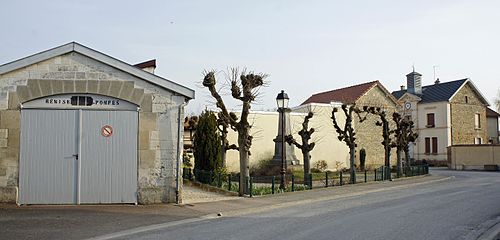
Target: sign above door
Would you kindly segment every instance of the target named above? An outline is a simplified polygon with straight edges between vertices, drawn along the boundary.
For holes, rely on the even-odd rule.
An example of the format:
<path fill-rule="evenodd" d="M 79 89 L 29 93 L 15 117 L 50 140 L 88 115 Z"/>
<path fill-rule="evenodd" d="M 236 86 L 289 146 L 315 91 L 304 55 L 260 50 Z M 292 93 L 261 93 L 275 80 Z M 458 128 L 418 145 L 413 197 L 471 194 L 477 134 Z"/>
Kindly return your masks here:
<path fill-rule="evenodd" d="M 139 106 L 124 100 L 111 97 L 107 96 L 92 94 L 64 94 L 62 95 L 55 95 L 37 99 L 27 102 L 22 104 L 21 108 L 36 108 L 59 109 L 97 109 L 120 110 L 130 110 L 137 111 Z"/>

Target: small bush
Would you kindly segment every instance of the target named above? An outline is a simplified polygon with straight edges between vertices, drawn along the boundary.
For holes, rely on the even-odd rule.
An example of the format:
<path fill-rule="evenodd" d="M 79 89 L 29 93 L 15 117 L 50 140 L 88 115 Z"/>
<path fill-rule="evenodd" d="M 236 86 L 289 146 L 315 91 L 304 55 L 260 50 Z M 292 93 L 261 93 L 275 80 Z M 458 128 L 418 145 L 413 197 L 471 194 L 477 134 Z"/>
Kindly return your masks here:
<path fill-rule="evenodd" d="M 313 163 L 313 167 L 311 168 L 311 172 L 314 173 L 324 172 L 327 169 L 328 165 L 326 161 L 324 160 L 319 160 Z"/>

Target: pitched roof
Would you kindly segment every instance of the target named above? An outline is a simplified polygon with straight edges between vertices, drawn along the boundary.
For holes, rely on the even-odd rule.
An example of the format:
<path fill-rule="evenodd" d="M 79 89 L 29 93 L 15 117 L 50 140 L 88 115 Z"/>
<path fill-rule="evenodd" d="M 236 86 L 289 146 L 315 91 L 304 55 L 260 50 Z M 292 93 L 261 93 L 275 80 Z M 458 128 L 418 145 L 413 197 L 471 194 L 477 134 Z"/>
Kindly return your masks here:
<path fill-rule="evenodd" d="M 349 103 L 353 103 L 369 90 L 375 86 L 379 85 L 383 87 L 378 80 L 374 81 L 352 86 L 314 94 L 301 104 L 302 105 L 310 103 L 327 103 L 336 102 Z"/>
<path fill-rule="evenodd" d="M 8 63 L 0 65 L 0 75 L 52 58 L 72 52 L 76 52 L 83 55 L 96 60 L 142 79 L 155 85 L 180 94 L 190 99 L 194 99 L 195 95 L 195 91 L 191 89 L 169 80 L 148 72 L 122 61 L 87 47 L 75 42 L 71 42 L 27 57 Z"/>
<path fill-rule="evenodd" d="M 489 117 L 499 117 L 500 115 L 500 114 L 493 110 L 487 107 L 486 110 L 486 116 Z"/>
<path fill-rule="evenodd" d="M 430 85 L 422 87 L 422 94 L 417 95 L 422 99 L 419 103 L 437 102 L 444 101 L 449 101 L 454 95 L 469 79 L 462 79 L 453 81 Z M 402 97 L 408 90 L 400 90 L 392 92 L 393 96 L 398 99 Z"/>

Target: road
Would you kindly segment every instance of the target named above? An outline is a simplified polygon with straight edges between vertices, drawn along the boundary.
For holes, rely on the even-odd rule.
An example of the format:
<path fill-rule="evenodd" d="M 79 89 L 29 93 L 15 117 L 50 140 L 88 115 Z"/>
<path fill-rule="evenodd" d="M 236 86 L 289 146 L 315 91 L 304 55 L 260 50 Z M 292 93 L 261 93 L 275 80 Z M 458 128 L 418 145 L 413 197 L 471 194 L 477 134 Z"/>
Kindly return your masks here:
<path fill-rule="evenodd" d="M 146 232 L 129 235 L 117 239 L 226 239 L 312 239 L 316 240 L 325 239 L 448 239 L 476 239 L 485 231 L 500 220 L 500 172 L 465 172 L 442 170 L 432 170 L 430 174 L 452 176 L 449 180 L 425 184 L 405 186 L 385 191 L 371 192 L 358 196 L 348 196 L 335 199 L 272 209 L 261 212 L 229 217 L 224 217 L 182 224 Z"/>

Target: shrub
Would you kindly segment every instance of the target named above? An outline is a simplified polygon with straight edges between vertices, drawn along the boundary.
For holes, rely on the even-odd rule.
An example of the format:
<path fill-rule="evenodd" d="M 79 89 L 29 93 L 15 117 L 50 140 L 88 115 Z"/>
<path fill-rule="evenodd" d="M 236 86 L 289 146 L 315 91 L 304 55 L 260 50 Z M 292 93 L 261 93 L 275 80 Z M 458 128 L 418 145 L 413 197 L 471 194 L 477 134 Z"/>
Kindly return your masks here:
<path fill-rule="evenodd" d="M 363 171 L 365 168 L 366 151 L 363 147 L 360 151 L 360 169 Z"/>
<path fill-rule="evenodd" d="M 313 167 L 311 168 L 311 172 L 314 173 L 322 172 L 326 170 L 328 166 L 327 162 L 324 160 L 319 160 L 313 163 Z"/>
<path fill-rule="evenodd" d="M 221 150 L 221 139 L 218 133 L 217 125 L 216 121 L 216 117 L 214 113 L 210 111 L 206 111 L 201 114 L 198 121 L 198 125 L 195 133 L 193 137 L 195 165 L 194 164 L 195 169 L 207 171 L 214 171 L 222 167 Z"/>

